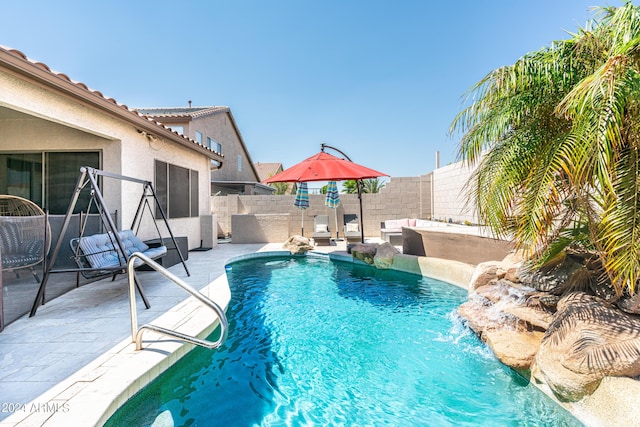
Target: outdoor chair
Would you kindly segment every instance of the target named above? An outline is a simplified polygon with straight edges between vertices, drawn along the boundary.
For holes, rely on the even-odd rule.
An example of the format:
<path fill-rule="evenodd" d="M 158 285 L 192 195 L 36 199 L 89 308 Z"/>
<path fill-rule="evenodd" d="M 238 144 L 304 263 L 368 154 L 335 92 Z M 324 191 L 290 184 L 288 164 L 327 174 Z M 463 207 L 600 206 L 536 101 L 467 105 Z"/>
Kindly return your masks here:
<path fill-rule="evenodd" d="M 315 241 L 317 245 L 322 245 L 326 246 L 330 245 L 331 234 L 329 228 L 329 215 L 314 215 L 314 228 L 312 237 Z"/>
<path fill-rule="evenodd" d="M 343 217 L 344 228 L 343 233 L 347 244 L 352 243 L 361 243 L 361 233 L 358 220 L 358 216 L 355 214 L 344 214 Z"/>
<path fill-rule="evenodd" d="M 0 266 L 2 271 L 12 271 L 19 277 L 17 269 L 29 268 L 36 281 L 40 283 L 40 279 L 33 266 L 42 263 L 49 249 L 49 237 L 51 232 L 47 217 L 43 211 L 32 201 L 17 196 L 5 195 L 0 195 L 0 251 L 2 255 Z"/>
<path fill-rule="evenodd" d="M 43 260 L 43 248 L 44 240 L 32 239 L 24 239 L 20 226 L 16 223 L 7 221 L 0 221 L 0 247 L 2 250 L 2 260 L 1 265 L 3 270 L 14 271 L 19 278 L 17 270 L 23 268 L 29 268 L 36 281 L 39 283 L 40 279 L 33 267 L 35 265 L 39 263 Z"/>

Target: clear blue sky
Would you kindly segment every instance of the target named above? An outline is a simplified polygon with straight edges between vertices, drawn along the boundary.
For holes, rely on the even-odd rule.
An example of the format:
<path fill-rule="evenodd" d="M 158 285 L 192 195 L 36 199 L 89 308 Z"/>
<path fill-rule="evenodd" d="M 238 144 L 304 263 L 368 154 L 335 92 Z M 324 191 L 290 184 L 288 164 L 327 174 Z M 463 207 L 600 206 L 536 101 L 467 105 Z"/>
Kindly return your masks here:
<path fill-rule="evenodd" d="M 46 1 L 23 0 L 3 2 L 0 44 L 18 50 L 130 107 L 185 106 L 190 99 L 194 106 L 225 105 L 230 106 L 254 162 L 282 162 L 286 168 L 319 151 L 321 141 L 339 148 L 356 162 L 395 176 L 418 176 L 435 168 L 435 151 L 441 152 L 441 166 L 456 160 L 458 140 L 448 136 L 449 125 L 461 108 L 461 98 L 465 91 L 494 68 L 512 63 L 526 53 L 547 46 L 554 40 L 568 38 L 567 31 L 575 31 L 591 17 L 591 5 L 620 5 L 620 1 L 596 3 L 592 0 L 401 1 L 289 0 L 205 0 L 180 2 L 160 0 Z"/>

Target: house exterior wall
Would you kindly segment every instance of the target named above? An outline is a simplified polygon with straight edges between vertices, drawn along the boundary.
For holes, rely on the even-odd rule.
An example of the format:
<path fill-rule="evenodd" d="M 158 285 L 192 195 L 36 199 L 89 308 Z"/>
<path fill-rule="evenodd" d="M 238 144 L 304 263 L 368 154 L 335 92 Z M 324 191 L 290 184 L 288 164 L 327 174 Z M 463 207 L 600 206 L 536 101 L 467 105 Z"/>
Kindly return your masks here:
<path fill-rule="evenodd" d="M 198 171 L 199 216 L 210 215 L 209 177 L 209 160 L 203 156 L 179 146 L 160 140 L 149 141 L 146 137 L 136 135 L 137 131 L 133 130 L 128 140 L 136 142 L 122 145 L 122 174 L 128 176 L 149 180 L 153 182 L 155 173 L 154 166 L 155 159 L 181 167 Z M 175 236 L 188 236 L 189 248 L 198 247 L 202 238 L 200 231 L 200 217 L 191 217 L 189 218 L 172 218 L 168 221 Z M 134 217 L 142 192 L 142 185 L 135 183 L 123 182 L 123 226 L 128 227 Z M 151 221 L 143 225 L 147 231 L 157 233 Z M 161 233 L 167 231 L 160 226 Z M 146 159 L 143 163 L 138 159 Z"/>
<path fill-rule="evenodd" d="M 38 118 L 20 120 L 3 120 L 0 127 L 0 151 L 20 152 L 51 151 L 95 151 L 100 152 L 102 166 L 109 165 L 115 170 L 121 170 L 121 144 L 117 141 L 110 140 Z M 108 206 L 110 210 L 122 212 L 121 195 L 122 188 L 111 180 L 104 180 L 102 192 L 114 204 Z"/>
<path fill-rule="evenodd" d="M 150 139 L 138 132 L 134 125 L 117 119 L 44 87 L 39 86 L 0 70 L 0 105 L 29 115 L 29 119 L 3 120 L 0 124 L 0 150 L 25 152 L 32 151 L 97 150 L 101 152 L 103 170 L 154 182 L 154 159 L 160 160 L 198 171 L 199 177 L 199 215 L 211 215 L 209 188 L 209 160 L 204 156 L 185 147 L 160 139 Z M 142 185 L 135 183 L 104 178 L 103 192 L 109 209 L 120 211 L 121 226 L 128 227 L 134 217 L 142 192 Z M 170 219 L 173 235 L 189 237 L 189 248 L 199 246 L 201 240 L 200 217 Z M 140 233 L 142 237 L 158 237 L 151 220 L 143 223 Z"/>
<path fill-rule="evenodd" d="M 258 182 L 259 179 L 252 166 L 252 164 L 245 151 L 240 137 L 228 112 L 222 112 L 194 118 L 190 124 L 189 129 L 189 137 L 195 140 L 195 132 L 200 131 L 203 135 L 203 144 L 206 144 L 206 136 L 210 137 L 221 145 L 222 149 L 222 153 L 225 157 L 225 162 L 222 168 L 211 172 L 211 179 L 218 181 L 228 180 L 235 181 L 245 181 Z M 242 170 L 238 171 L 238 156 L 241 156 L 242 162 Z"/>
<path fill-rule="evenodd" d="M 209 136 L 222 145 L 222 154 L 224 154 L 225 162 L 221 169 L 215 170 L 211 172 L 211 179 L 214 181 L 243 181 L 258 182 L 260 180 L 254 169 L 250 158 L 248 157 L 240 136 L 229 113 L 218 113 L 208 116 L 195 118 L 191 124 L 190 131 L 195 133 L 196 129 L 203 133 L 204 143 L 206 143 L 206 137 Z M 242 170 L 238 170 L 238 155 L 242 160 Z"/>
<path fill-rule="evenodd" d="M 202 136 L 202 144 L 207 146 L 207 136 L 222 146 L 220 150 L 225 157 L 222 168 L 212 170 L 210 174 L 210 181 L 222 181 L 254 183 L 259 182 L 260 180 L 240 135 L 235 122 L 230 112 L 225 107 L 226 111 L 219 111 L 190 118 L 183 115 L 176 117 L 170 115 L 158 117 L 155 119 L 170 127 L 182 126 L 182 134 L 196 141 L 196 132 L 200 132 Z M 255 186 L 247 184 L 245 194 L 270 194 L 270 191 Z M 230 190 L 229 186 L 217 186 L 211 183 L 211 194 L 216 194 L 219 190 L 223 195 L 231 191 L 235 194 L 239 189 Z M 241 169 L 238 168 L 238 157 L 240 157 Z M 215 150 L 215 147 L 209 147 Z"/>

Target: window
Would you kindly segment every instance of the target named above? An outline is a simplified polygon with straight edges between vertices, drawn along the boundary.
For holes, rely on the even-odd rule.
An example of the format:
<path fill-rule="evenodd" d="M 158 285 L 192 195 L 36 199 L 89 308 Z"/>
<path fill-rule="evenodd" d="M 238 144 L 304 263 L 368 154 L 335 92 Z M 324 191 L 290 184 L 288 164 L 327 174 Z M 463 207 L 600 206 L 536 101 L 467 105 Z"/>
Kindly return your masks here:
<path fill-rule="evenodd" d="M 241 172 L 242 170 L 242 156 L 240 155 L 238 155 L 237 159 L 238 167 L 238 171 Z"/>
<path fill-rule="evenodd" d="M 222 149 L 221 144 L 209 137 L 207 137 L 207 147 L 211 148 L 214 152 L 215 151 L 219 153 L 222 153 Z"/>
<path fill-rule="evenodd" d="M 180 125 L 173 125 L 168 127 L 170 128 L 170 129 L 177 132 L 181 134 L 184 134 L 184 126 Z"/>
<path fill-rule="evenodd" d="M 199 204 L 198 171 L 192 170 L 157 160 L 155 162 L 155 189 L 159 202 L 167 217 L 168 218 L 197 217 L 199 214 Z M 161 217 L 160 212 L 156 208 L 156 219 Z"/>
<path fill-rule="evenodd" d="M 202 145 L 203 142 L 203 134 L 199 131 L 195 131 L 195 141 Z"/>
<path fill-rule="evenodd" d="M 23 154 L 0 154 L 0 193 L 7 194 L 29 199 L 42 206 L 42 184 L 43 164 L 42 153 L 25 153 Z"/>
<path fill-rule="evenodd" d="M 0 153 L 0 194 L 7 194 L 19 196 L 33 201 L 51 214 L 65 214 L 79 176 L 81 166 L 100 168 L 100 152 L 38 152 L 36 153 Z M 86 210 L 89 204 L 90 194 L 86 187 L 80 194 L 74 213 Z"/>

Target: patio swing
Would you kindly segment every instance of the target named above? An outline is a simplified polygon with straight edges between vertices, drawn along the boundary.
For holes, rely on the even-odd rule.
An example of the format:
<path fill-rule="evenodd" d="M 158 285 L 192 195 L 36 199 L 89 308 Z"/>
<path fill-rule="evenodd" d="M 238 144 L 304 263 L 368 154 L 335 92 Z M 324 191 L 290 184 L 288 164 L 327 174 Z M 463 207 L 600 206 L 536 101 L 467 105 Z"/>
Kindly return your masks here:
<path fill-rule="evenodd" d="M 126 271 L 128 261 L 132 253 L 139 252 L 154 260 L 165 255 L 167 250 L 156 221 L 153 222 L 160 238 L 160 246 L 150 247 L 137 237 L 143 215 L 146 210 L 152 215 L 149 198 L 153 198 L 156 207 L 161 216 L 186 272 L 190 276 L 187 266 L 151 182 L 135 178 L 119 175 L 88 167 L 80 167 L 80 174 L 57 241 L 44 275 L 30 313 L 30 317 L 35 315 L 38 305 L 43 304 L 46 284 L 51 273 L 77 272 L 89 279 L 109 275 L 115 276 Z M 98 184 L 99 176 L 143 184 L 143 191 L 131 227 L 124 230 L 118 230 L 106 205 Z M 80 224 L 79 236 L 70 240 L 72 257 L 78 268 L 53 269 L 67 230 L 81 191 L 88 185 L 90 186 L 89 212 L 94 205 L 100 216 L 104 233 L 83 236 L 89 215 Z M 146 307 L 150 306 L 136 275 L 135 285 Z M 137 266 L 142 263 L 138 258 L 133 264 Z"/>

